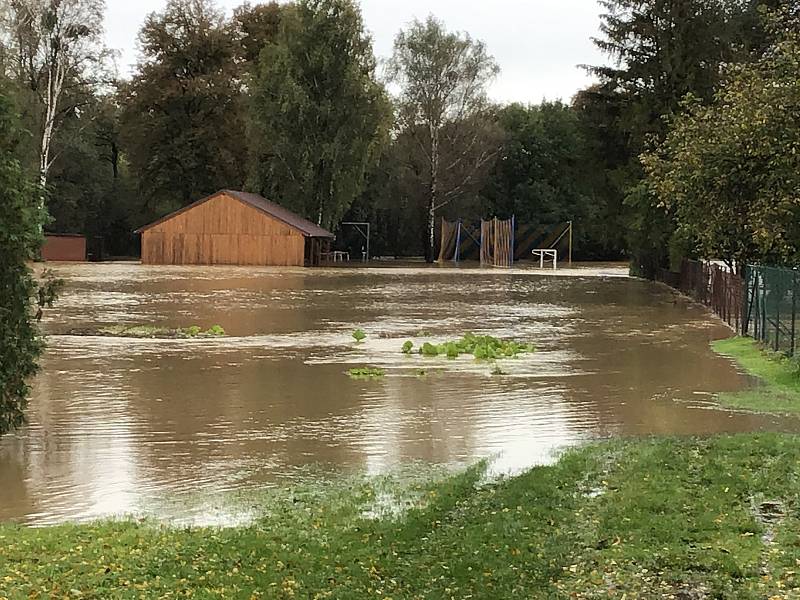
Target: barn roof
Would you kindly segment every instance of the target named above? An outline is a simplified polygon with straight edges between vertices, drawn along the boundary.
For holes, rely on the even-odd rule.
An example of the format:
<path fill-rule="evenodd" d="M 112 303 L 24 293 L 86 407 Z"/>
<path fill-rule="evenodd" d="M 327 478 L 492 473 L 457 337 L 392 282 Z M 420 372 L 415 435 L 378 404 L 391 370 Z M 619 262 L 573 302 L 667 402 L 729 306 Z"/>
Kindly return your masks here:
<path fill-rule="evenodd" d="M 141 233 L 178 215 L 221 195 L 226 195 L 242 202 L 269 216 L 281 221 L 299 231 L 306 237 L 325 238 L 335 238 L 332 233 L 289 210 L 264 198 L 257 194 L 231 190 L 220 190 L 220 191 L 167 215 L 156 221 L 140 228 L 134 233 Z"/>

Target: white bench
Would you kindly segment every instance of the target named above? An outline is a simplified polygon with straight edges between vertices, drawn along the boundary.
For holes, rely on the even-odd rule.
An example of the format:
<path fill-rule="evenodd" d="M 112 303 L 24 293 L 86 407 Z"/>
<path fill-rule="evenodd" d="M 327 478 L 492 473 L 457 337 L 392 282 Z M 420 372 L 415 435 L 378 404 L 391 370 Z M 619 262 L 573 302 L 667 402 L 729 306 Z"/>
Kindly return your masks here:
<path fill-rule="evenodd" d="M 548 261 L 552 259 L 553 270 L 557 270 L 558 252 L 557 250 L 549 249 L 535 249 L 531 252 L 534 256 L 538 256 L 540 264 L 540 269 L 543 269 L 546 257 Z"/>

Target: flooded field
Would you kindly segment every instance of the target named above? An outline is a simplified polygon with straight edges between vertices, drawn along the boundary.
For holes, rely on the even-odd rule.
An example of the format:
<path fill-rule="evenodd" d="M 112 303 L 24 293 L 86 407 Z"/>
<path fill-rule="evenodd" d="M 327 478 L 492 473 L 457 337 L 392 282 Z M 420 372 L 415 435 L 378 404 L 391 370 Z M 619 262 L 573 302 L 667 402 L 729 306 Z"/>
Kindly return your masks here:
<path fill-rule="evenodd" d="M 509 272 L 429 268 L 294 270 L 226 268 L 145 267 L 133 264 L 57 266 L 68 287 L 44 324 L 51 338 L 31 400 L 29 426 L 0 440 L 0 519 L 39 524 L 133 513 L 199 523 L 230 523 L 247 518 L 246 502 L 231 502 L 265 486 L 299 480 L 325 469 L 379 473 L 413 461 L 456 466 L 495 456 L 494 468 L 508 472 L 548 460 L 556 449 L 583 441 L 617 435 L 715 433 L 796 427 L 796 422 L 720 410 L 713 404 L 712 392 L 737 390 L 747 383 L 726 360 L 714 355 L 707 344 L 731 333 L 703 310 L 658 285 L 626 278 L 619 268 L 578 269 L 559 277 L 524 271 Z M 403 355 L 399 350 L 406 339 L 444 341 L 471 332 L 534 342 L 539 352 L 499 363 L 506 376 L 492 375 L 492 365 L 462 357 L 456 360 Z M 230 337 L 210 340 L 147 340 L 68 335 L 75 331 L 120 324 L 178 327 L 221 325 Z M 345 371 L 360 366 L 383 367 L 387 376 L 374 380 L 351 380 Z M 368 333 L 365 342 L 355 345 L 350 333 L 358 327 Z"/>

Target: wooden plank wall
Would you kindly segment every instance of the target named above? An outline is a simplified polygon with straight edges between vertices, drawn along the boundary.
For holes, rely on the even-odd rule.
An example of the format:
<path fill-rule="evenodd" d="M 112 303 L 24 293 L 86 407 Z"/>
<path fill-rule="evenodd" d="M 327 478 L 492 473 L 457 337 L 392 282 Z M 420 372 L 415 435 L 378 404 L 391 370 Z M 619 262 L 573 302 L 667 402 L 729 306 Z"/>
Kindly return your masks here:
<path fill-rule="evenodd" d="M 42 259 L 46 261 L 58 261 L 81 262 L 86 261 L 86 238 L 81 236 L 73 236 L 46 234 L 44 243 L 41 252 Z"/>
<path fill-rule="evenodd" d="M 513 244 L 513 220 L 499 220 L 495 217 L 492 221 L 481 221 L 481 264 L 485 266 L 505 267 L 508 268 L 512 266 Z"/>
<path fill-rule="evenodd" d="M 142 264 L 193 264 L 303 266 L 305 257 L 305 238 L 300 232 L 236 199 L 221 195 L 161 223 L 142 233 Z"/>

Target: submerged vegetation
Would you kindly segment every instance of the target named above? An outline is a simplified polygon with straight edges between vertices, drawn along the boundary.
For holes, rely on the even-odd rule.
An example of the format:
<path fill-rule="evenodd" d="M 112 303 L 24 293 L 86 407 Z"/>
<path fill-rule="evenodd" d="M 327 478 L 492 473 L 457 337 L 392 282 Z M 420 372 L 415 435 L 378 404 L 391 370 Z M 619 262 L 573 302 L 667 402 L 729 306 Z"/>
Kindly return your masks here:
<path fill-rule="evenodd" d="M 385 376 L 385 372 L 383 369 L 372 367 L 360 367 L 358 368 L 352 368 L 347 372 L 348 376 L 354 379 L 367 379 L 380 378 Z"/>
<path fill-rule="evenodd" d="M 201 327 L 195 325 L 185 328 L 173 328 L 145 325 L 138 325 L 136 326 L 110 326 L 101 328 L 92 334 L 102 335 L 100 336 L 119 337 L 142 338 L 181 338 L 185 339 L 222 337 L 226 335 L 225 330 L 219 325 L 215 325 L 204 331 Z"/>
<path fill-rule="evenodd" d="M 263 516 L 250 526 L 224 529 L 174 528 L 143 522 L 119 522 L 37 528 L 0 525 L 0 597 L 128 597 L 423 598 L 737 598 L 794 598 L 799 593 L 798 564 L 800 483 L 795 475 L 800 453 L 797 437 L 771 434 L 692 439 L 631 440 L 602 443 L 567 452 L 557 464 L 487 484 L 479 466 L 452 477 L 414 485 L 412 494 L 377 488 L 367 480 L 277 492 L 264 498 Z M 375 511 L 383 505 L 397 505 L 397 511 Z"/>
<path fill-rule="evenodd" d="M 516 358 L 519 354 L 535 352 L 535 347 L 531 344 L 510 340 L 505 340 L 489 336 L 478 336 L 468 332 L 463 338 L 438 344 L 426 342 L 419 348 L 419 354 L 430 357 L 445 356 L 453 360 L 464 354 L 472 355 L 476 360 L 493 360 L 503 358 Z M 411 354 L 413 347 L 413 342 L 407 341 L 402 348 L 402 353 Z"/>
<path fill-rule="evenodd" d="M 731 357 L 749 373 L 761 379 L 759 385 L 754 388 L 738 392 L 719 394 L 719 401 L 726 406 L 762 412 L 789 413 L 800 413 L 800 366 L 796 361 L 777 353 L 765 350 L 754 340 L 742 336 L 716 342 L 712 346 L 718 353 Z"/>

